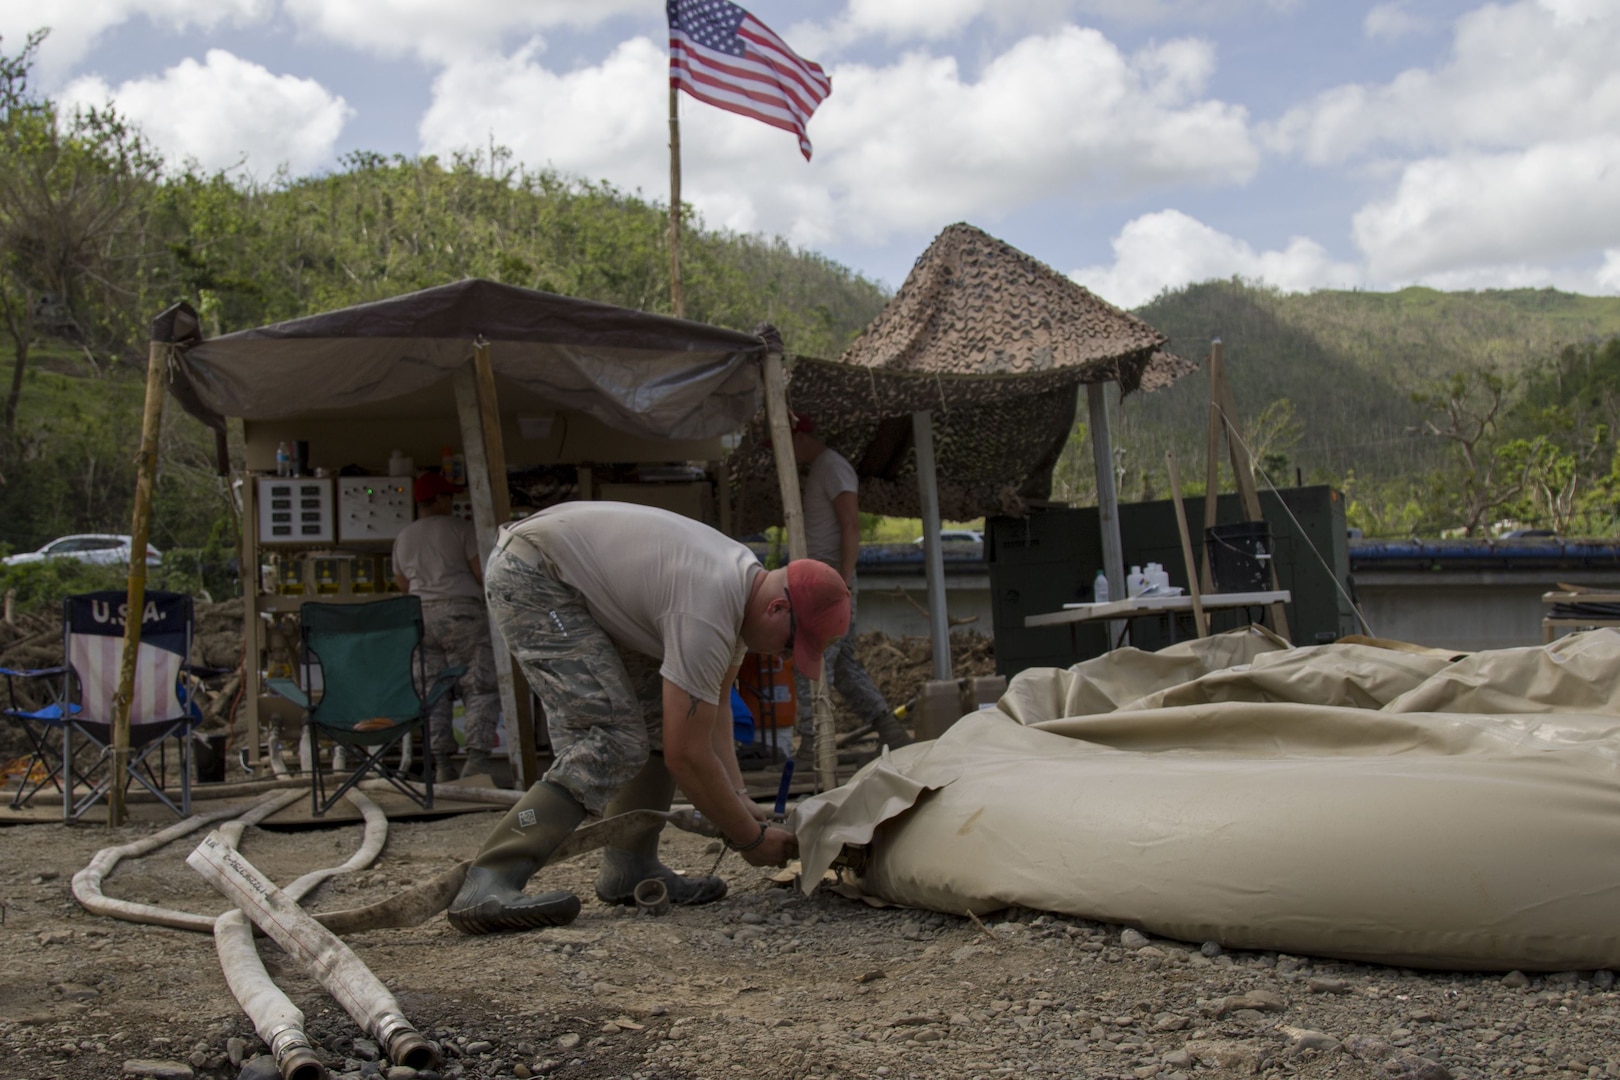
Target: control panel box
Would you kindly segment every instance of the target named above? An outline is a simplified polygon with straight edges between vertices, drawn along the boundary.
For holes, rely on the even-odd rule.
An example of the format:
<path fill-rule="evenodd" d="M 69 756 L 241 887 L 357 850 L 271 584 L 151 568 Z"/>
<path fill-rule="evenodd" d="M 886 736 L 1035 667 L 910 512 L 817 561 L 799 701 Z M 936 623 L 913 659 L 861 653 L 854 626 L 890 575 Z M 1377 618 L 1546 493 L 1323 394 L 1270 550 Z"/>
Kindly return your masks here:
<path fill-rule="evenodd" d="M 294 544 L 332 544 L 336 537 L 332 481 L 326 478 L 279 478 L 257 477 L 256 501 L 259 542 L 263 545 Z"/>
<path fill-rule="evenodd" d="M 413 520 L 414 508 L 411 479 L 402 477 L 340 477 L 338 481 L 338 527 L 340 539 L 344 542 L 364 540 L 392 540 Z"/>

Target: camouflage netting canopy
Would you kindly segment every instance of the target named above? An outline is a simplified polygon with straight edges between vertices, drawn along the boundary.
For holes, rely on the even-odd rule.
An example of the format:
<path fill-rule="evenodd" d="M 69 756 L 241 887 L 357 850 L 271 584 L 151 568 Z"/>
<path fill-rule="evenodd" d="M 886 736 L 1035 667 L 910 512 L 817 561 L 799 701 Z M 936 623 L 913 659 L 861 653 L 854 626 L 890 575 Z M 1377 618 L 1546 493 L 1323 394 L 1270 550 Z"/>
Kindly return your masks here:
<path fill-rule="evenodd" d="M 1122 393 L 1163 388 L 1197 366 L 1164 350 L 1167 338 L 1145 322 L 1107 303 L 1046 265 L 967 224 L 947 227 L 917 261 L 903 286 L 837 363 L 800 357 L 793 367 L 787 396 L 792 410 L 814 417 L 818 437 L 850 460 L 861 478 L 860 505 L 864 512 L 913 517 L 921 515 L 910 414 L 931 410 L 941 518 L 952 521 L 996 514 L 1019 515 L 1050 496 L 1052 470 L 1073 426 L 1079 385 L 1118 381 Z M 736 493 L 736 531 L 749 534 L 784 520 L 773 460 L 765 445 L 766 421 L 762 412 L 729 462 Z"/>

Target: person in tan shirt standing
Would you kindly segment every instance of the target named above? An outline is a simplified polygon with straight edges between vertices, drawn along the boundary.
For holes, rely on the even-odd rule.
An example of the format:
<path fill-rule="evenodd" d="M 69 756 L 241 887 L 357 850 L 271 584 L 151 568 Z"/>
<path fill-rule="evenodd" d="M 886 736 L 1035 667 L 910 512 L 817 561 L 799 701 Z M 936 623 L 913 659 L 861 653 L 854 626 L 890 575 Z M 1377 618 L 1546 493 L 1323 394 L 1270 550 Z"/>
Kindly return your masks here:
<path fill-rule="evenodd" d="M 884 745 L 897 748 L 913 741 L 854 652 L 855 620 L 854 587 L 860 540 L 857 473 L 848 460 L 817 437 L 813 420 L 805 414 L 794 414 L 791 428 L 795 461 L 807 471 L 801 494 L 808 556 L 835 568 L 851 591 L 851 617 L 848 632 L 828 644 L 822 666 L 833 689 L 864 723 L 872 725 Z M 795 759 L 806 764 L 815 762 L 815 736 L 811 687 L 802 669 L 795 669 L 796 729 L 800 740 Z"/>
<path fill-rule="evenodd" d="M 466 666 L 457 688 L 463 702 L 467 754 L 460 776 L 488 773 L 500 705 L 488 615 L 484 604 L 482 575 L 473 525 L 451 514 L 454 486 L 439 473 L 426 473 L 415 481 L 413 492 L 418 518 L 399 533 L 393 547 L 394 578 L 399 591 L 420 597 L 424 619 L 423 662 L 430 673 L 446 666 Z M 428 719 L 432 757 L 441 776 L 457 746 L 453 730 L 451 701 L 447 694 L 436 702 Z"/>

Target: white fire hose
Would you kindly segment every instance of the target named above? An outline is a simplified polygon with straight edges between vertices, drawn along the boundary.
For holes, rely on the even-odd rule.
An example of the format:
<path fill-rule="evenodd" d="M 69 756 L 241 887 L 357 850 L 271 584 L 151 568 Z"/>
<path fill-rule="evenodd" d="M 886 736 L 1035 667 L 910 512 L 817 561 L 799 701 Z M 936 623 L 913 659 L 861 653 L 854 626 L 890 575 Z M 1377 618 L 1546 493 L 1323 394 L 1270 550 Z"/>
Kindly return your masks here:
<path fill-rule="evenodd" d="M 263 1041 L 269 1046 L 284 1080 L 324 1080 L 327 1074 L 307 1038 L 304 1014 L 275 984 L 267 972 L 253 938 L 252 924 L 238 907 L 219 915 L 214 927 L 216 949 L 227 983 Z M 366 820 L 362 846 L 341 866 L 313 871 L 292 882 L 285 891 L 296 902 L 329 877 L 366 867 L 374 861 L 386 840 L 387 818 L 376 804 L 357 792 L 348 795 Z M 217 832 L 234 850 L 248 821 L 239 819 L 225 825 Z"/>
<path fill-rule="evenodd" d="M 271 980 L 254 945 L 252 923 L 235 907 L 217 918 L 107 897 L 100 886 L 122 859 L 146 854 L 209 823 L 234 817 L 214 835 L 234 848 L 247 826 L 260 822 L 305 795 L 302 783 L 296 789 L 273 792 L 243 812 L 240 805 L 193 816 L 138 841 L 101 850 L 73 877 L 72 890 L 79 903 L 91 912 L 133 922 L 213 933 L 226 980 L 259 1034 L 270 1047 L 284 1080 L 324 1080 L 327 1074 L 305 1035 L 303 1014 Z M 341 928 L 358 929 L 394 925 L 415 925 L 444 908 L 466 870 L 463 864 L 427 885 L 369 907 L 329 913 L 325 917 Z M 360 848 L 341 866 L 312 871 L 288 886 L 286 894 L 296 899 L 305 896 L 328 877 L 366 867 L 376 859 L 386 839 L 387 819 L 374 802 L 357 791 L 348 796 L 365 818 L 365 834 Z M 414 1042 L 395 1034 L 389 1045 L 425 1061 L 437 1058 L 423 1039 L 424 1056 Z"/>
<path fill-rule="evenodd" d="M 217 832 L 211 832 L 187 859 L 187 863 L 241 909 L 283 949 L 300 960 L 366 1032 L 371 1033 L 385 1047 L 390 1061 L 418 1069 L 430 1068 L 438 1063 L 438 1050 L 406 1019 L 396 998 L 337 936 L 327 930 L 245 859 Z"/>

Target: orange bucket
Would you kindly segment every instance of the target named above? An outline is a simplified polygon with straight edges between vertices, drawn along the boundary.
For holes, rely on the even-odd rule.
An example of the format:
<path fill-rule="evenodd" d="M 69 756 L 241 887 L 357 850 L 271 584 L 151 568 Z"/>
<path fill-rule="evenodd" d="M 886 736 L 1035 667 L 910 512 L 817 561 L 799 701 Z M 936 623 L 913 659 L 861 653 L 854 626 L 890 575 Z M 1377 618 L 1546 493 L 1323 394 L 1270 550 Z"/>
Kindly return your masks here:
<path fill-rule="evenodd" d="M 793 728 L 796 716 L 795 689 L 791 658 L 749 652 L 745 656 L 740 668 L 737 687 L 744 702 L 753 713 L 756 729 L 773 728 Z"/>

